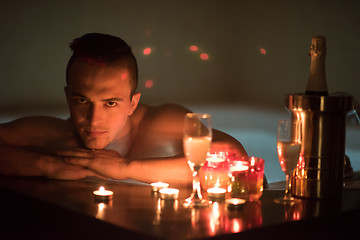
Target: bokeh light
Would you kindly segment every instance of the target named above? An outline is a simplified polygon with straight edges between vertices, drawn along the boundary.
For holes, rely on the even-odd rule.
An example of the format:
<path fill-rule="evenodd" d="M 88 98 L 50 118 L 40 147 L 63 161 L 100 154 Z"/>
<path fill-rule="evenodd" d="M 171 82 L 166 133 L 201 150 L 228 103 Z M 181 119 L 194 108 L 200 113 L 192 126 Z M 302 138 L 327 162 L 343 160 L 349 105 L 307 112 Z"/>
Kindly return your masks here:
<path fill-rule="evenodd" d="M 262 55 L 266 55 L 266 49 L 262 48 L 260 48 L 260 52 Z"/>
<path fill-rule="evenodd" d="M 192 45 L 191 47 L 190 45 L 190 50 L 193 51 L 197 51 L 198 50 L 198 46 L 194 45 Z"/>
<path fill-rule="evenodd" d="M 145 88 L 152 88 L 154 83 L 153 80 L 146 80 L 145 83 Z"/>
<path fill-rule="evenodd" d="M 152 49 L 149 47 L 148 47 L 144 49 L 143 52 L 144 55 L 149 55 L 151 53 Z"/>
<path fill-rule="evenodd" d="M 209 55 L 205 53 L 201 53 L 200 56 L 201 59 L 205 61 L 209 59 Z"/>
<path fill-rule="evenodd" d="M 127 79 L 128 73 L 122 73 L 121 76 L 122 81 L 123 80 Z"/>

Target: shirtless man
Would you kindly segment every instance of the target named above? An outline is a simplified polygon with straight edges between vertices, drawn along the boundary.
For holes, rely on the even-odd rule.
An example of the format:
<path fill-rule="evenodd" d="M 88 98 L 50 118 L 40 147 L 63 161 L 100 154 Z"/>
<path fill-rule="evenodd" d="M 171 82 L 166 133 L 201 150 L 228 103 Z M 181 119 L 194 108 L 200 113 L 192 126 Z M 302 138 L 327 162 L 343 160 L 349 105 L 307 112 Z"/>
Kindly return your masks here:
<path fill-rule="evenodd" d="M 0 174 L 15 176 L 44 176 L 49 178 L 73 180 L 93 176 L 116 179 L 130 178 L 146 182 L 162 181 L 179 184 L 187 184 L 191 182 L 191 173 L 183 154 L 182 145 L 183 125 L 184 115 L 190 110 L 177 105 L 165 105 L 154 107 L 138 104 L 141 94 L 136 92 L 137 82 L 137 65 L 136 60 L 129 46 L 119 38 L 103 34 L 91 33 L 74 40 L 70 46 L 73 52 L 67 67 L 65 92 L 70 112 L 70 118 L 66 120 L 52 117 L 37 116 L 21 118 L 5 124 L 0 124 Z M 247 155 L 240 143 L 230 136 L 214 129 L 212 147 L 223 147 L 231 150 L 241 155 Z"/>

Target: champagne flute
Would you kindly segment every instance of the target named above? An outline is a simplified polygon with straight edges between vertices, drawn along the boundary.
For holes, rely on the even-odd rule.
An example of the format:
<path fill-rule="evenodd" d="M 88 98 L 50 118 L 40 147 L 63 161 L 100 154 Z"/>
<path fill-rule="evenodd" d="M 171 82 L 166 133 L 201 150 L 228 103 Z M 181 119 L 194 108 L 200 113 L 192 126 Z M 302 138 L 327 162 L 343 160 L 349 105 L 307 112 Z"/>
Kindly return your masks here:
<path fill-rule="evenodd" d="M 189 113 L 185 115 L 184 128 L 184 134 L 183 139 L 184 153 L 190 168 L 192 172 L 193 180 L 193 189 L 192 193 L 189 198 L 185 199 L 184 206 L 187 207 L 205 207 L 209 205 L 209 202 L 202 197 L 199 176 L 199 170 L 205 163 L 207 154 L 210 150 L 212 138 L 211 116 L 209 114 L 199 113 Z"/>
<path fill-rule="evenodd" d="M 290 190 L 291 186 L 290 177 L 297 165 L 299 158 L 301 147 L 301 122 L 299 121 L 295 122 L 292 129 L 292 123 L 288 120 L 279 120 L 278 124 L 277 135 L 277 149 L 279 161 L 282 170 L 286 176 L 286 188 L 285 193 L 283 197 L 274 199 L 275 202 L 283 205 L 292 204 L 300 202 L 300 199 L 297 199 L 291 196 Z"/>

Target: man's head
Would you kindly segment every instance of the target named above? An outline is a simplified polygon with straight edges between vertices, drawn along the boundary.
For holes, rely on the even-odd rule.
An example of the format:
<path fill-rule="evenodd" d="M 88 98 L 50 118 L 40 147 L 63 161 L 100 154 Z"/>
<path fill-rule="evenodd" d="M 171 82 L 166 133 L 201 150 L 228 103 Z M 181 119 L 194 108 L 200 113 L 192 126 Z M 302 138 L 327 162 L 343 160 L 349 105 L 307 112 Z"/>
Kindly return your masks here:
<path fill-rule="evenodd" d="M 111 65 L 120 64 L 124 67 L 128 69 L 130 73 L 131 93 L 130 97 L 135 93 L 137 88 L 138 82 L 138 71 L 137 62 L 135 57 L 132 52 L 130 47 L 125 41 L 120 38 L 106 34 L 96 33 L 89 33 L 75 39 L 70 43 L 70 47 L 73 53 L 68 63 L 66 71 L 66 83 L 69 84 L 69 75 L 70 69 L 74 62 L 78 60 L 85 61 L 96 64 L 109 66 Z"/>
<path fill-rule="evenodd" d="M 137 67 L 135 58 L 130 48 L 124 41 L 119 38 L 108 35 L 94 33 L 87 34 L 73 41 L 70 46 L 73 51 L 73 54 L 68 64 L 66 75 L 67 85 L 65 89 L 72 122 L 76 131 L 87 148 L 102 149 L 114 142 L 121 142 L 129 133 L 130 129 L 129 116 L 132 115 L 138 104 L 140 97 L 140 93 L 136 93 L 137 77 Z"/>

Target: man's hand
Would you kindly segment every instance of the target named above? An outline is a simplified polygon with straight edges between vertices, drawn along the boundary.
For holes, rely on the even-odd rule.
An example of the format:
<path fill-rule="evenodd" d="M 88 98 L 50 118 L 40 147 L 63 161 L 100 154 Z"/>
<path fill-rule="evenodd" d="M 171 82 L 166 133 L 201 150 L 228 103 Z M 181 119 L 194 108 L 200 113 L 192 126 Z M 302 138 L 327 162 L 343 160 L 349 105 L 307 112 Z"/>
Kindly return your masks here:
<path fill-rule="evenodd" d="M 101 150 L 93 150 L 77 148 L 77 149 L 64 150 L 60 150 L 55 153 L 64 158 L 65 162 L 79 167 L 83 167 L 88 169 L 104 177 L 108 178 L 119 179 L 123 179 L 127 177 L 125 172 L 127 172 L 122 170 L 126 165 L 124 158 L 117 152 L 113 150 L 99 149 Z"/>
<path fill-rule="evenodd" d="M 37 164 L 39 168 L 43 175 L 49 178 L 55 179 L 68 180 L 75 180 L 84 178 L 88 176 L 95 176 L 96 174 L 90 170 L 86 168 L 68 163 L 64 162 L 62 158 L 60 157 L 48 155 L 43 155 L 39 160 Z"/>

